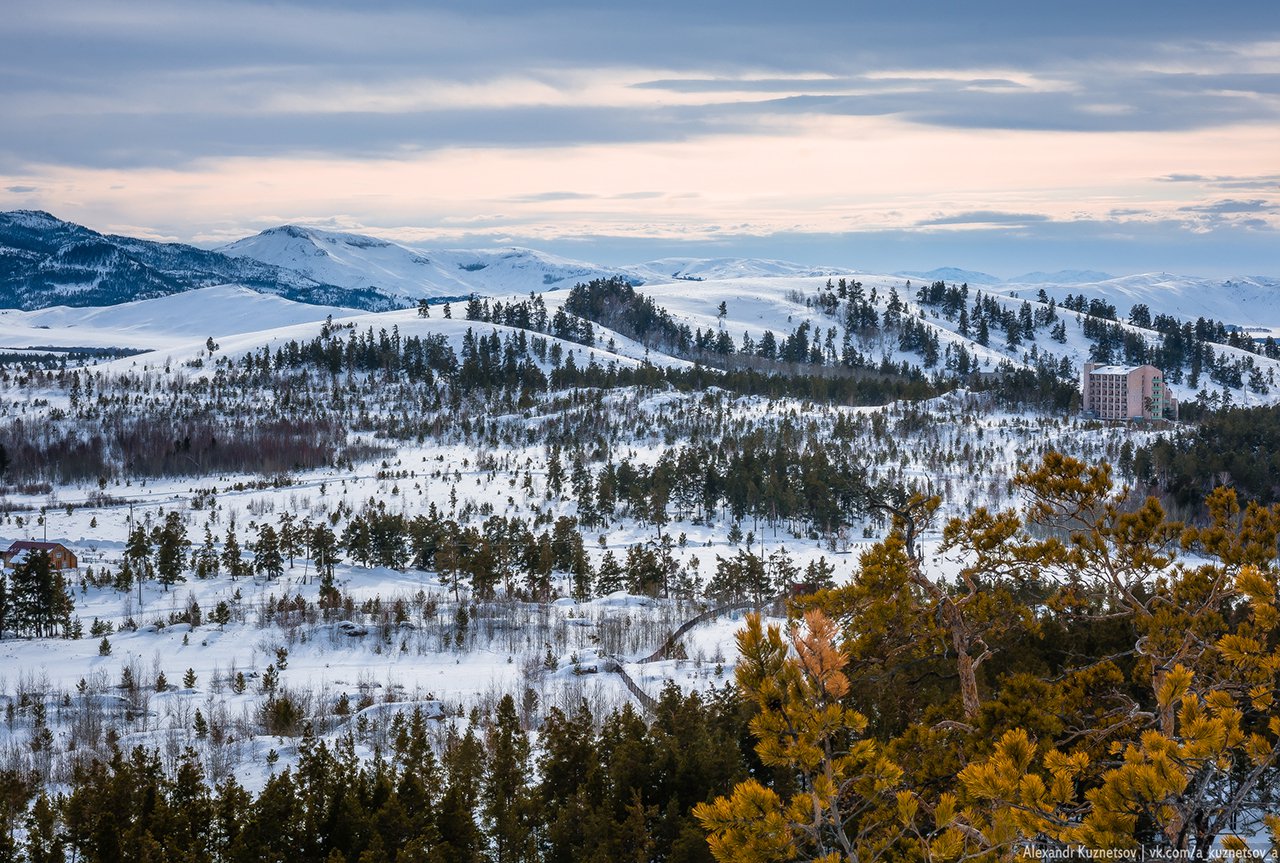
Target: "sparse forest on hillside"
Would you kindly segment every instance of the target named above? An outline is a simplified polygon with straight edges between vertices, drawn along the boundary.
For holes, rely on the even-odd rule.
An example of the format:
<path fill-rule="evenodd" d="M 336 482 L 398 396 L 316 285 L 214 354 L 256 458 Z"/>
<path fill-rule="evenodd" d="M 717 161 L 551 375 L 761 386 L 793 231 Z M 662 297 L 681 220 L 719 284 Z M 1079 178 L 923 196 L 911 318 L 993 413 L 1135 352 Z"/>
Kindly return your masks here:
<path fill-rule="evenodd" d="M 20 354 L 0 369 L 0 534 L 76 548 L 79 568 L 58 573 L 45 550 L 28 554 L 0 580 L 0 648 L 17 671 L 0 682 L 4 707 L 0 860 L 570 861 L 599 860 L 1003 859 L 1025 848 L 1159 847 L 1202 852 L 1238 837 L 1265 842 L 1277 783 L 1275 560 L 1280 516 L 1267 481 L 1267 408 L 1216 411 L 1223 401 L 1251 398 L 1247 377 L 1275 360 L 1217 323 L 1192 328 L 1188 366 L 1226 388 L 1189 409 L 1197 425 L 1127 427 L 1078 417 L 1078 363 L 1123 349 L 1149 361 L 1186 333 L 1136 309 L 1125 323 L 1102 301 L 1022 299 L 952 285 L 814 278 L 738 296 L 707 281 L 697 302 L 614 276 L 549 294 L 484 297 L 225 337 L 134 356 Z M 1234 441 L 1228 463 L 1210 451 L 1218 438 Z"/>

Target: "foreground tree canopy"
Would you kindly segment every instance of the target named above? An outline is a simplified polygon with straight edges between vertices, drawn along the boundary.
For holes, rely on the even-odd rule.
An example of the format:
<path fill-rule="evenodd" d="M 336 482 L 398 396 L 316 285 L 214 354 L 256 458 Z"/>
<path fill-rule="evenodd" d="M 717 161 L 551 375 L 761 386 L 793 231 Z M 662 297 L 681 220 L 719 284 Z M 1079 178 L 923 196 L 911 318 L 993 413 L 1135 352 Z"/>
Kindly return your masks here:
<path fill-rule="evenodd" d="M 1172 522 L 1153 498 L 1133 507 L 1113 485 L 1108 470 L 1055 454 L 1016 478 L 1029 500 L 1025 515 L 981 509 L 944 527 L 943 559 L 957 551 L 955 579 L 933 578 L 900 539 L 907 526 L 866 553 L 854 582 L 809 598 L 803 620 L 785 630 L 753 618 L 741 636 L 737 683 L 758 711 L 750 723 L 761 762 L 789 774 L 795 788 L 787 795 L 754 778 L 695 810 L 720 863 L 797 860 L 1005 859 L 1035 850 L 1166 848 L 1204 857 L 1215 847 L 1244 850 L 1247 837 L 1280 841 L 1279 747 L 1280 618 L 1276 606 L 1276 562 L 1280 507 L 1240 506 L 1231 490 L 1218 489 L 1207 500 L 1208 522 L 1197 527 Z"/>

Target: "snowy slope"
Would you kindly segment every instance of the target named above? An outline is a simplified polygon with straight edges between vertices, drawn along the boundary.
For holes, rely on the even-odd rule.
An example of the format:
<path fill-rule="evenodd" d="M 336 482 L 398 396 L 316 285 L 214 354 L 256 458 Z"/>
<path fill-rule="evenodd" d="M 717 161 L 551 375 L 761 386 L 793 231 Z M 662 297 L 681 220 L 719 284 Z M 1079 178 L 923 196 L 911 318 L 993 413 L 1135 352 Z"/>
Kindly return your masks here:
<path fill-rule="evenodd" d="M 437 249 L 404 245 L 369 236 L 329 231 L 287 224 L 222 247 L 220 252 L 234 257 L 249 258 L 298 273 L 308 279 L 349 288 L 366 288 L 404 299 L 523 293 L 565 287 L 598 278 L 622 276 L 635 283 L 667 282 L 674 279 L 693 281 L 747 277 L 785 277 L 834 275 L 836 269 L 765 259 L 670 257 L 633 265 L 611 267 L 573 260 L 535 250 L 519 248 L 488 250 Z"/>
<path fill-rule="evenodd" d="M 35 309 L 57 305 L 100 306 L 162 296 L 220 284 L 241 284 L 257 290 L 305 301 L 333 302 L 335 286 L 324 285 L 293 272 L 249 259 L 239 259 L 178 243 L 166 243 L 99 233 L 41 211 L 0 212 L 0 307 Z"/>
<path fill-rule="evenodd" d="M 995 290 L 1011 296 L 1033 298 L 1041 288 L 1059 302 L 1069 294 L 1102 299 L 1115 305 L 1119 315 L 1124 319 L 1134 304 L 1146 304 L 1153 315 L 1163 313 L 1190 320 L 1203 316 L 1231 324 L 1271 329 L 1280 327 L 1280 278 L 1262 276 L 1236 277 L 1224 280 L 1172 275 L 1164 273 L 1149 273 L 1122 277 L 1100 281 L 1072 284 L 1003 285 Z"/>
<path fill-rule="evenodd" d="M 928 282 L 943 281 L 948 283 L 976 285 L 991 285 L 1000 284 L 1003 280 L 988 273 L 952 267 L 943 267 L 925 271 L 898 271 L 893 275 L 911 278 L 912 280 Z"/>
<path fill-rule="evenodd" d="M 836 275 L 845 271 L 835 268 L 817 267 L 785 261 L 764 259 L 722 258 L 698 258 L 670 257 L 623 268 L 646 283 L 665 282 L 674 279 L 689 281 L 716 280 L 751 277 L 795 277 Z"/>
<path fill-rule="evenodd" d="M 219 342 L 221 356 L 230 357 L 293 340 L 312 340 L 326 316 L 364 331 L 398 327 L 403 335 L 444 334 L 457 351 L 468 328 L 481 333 L 508 328 L 436 315 L 424 320 L 411 310 L 375 313 L 340 307 L 304 304 L 241 287 L 219 286 L 113 306 L 83 308 L 57 307 L 31 312 L 0 310 L 0 350 L 38 347 L 127 348 L 155 353 L 118 361 L 122 367 L 158 367 L 199 357 L 209 336 Z M 767 275 L 738 278 L 667 281 L 642 285 L 638 290 L 694 330 L 726 331 L 739 346 L 747 333 L 757 343 L 767 331 L 780 341 L 808 320 L 817 339 L 842 328 L 839 319 L 824 315 L 810 302 L 828 281 L 826 276 Z M 1280 282 L 1261 278 L 1232 280 L 1225 283 L 1160 276 L 1135 276 L 1087 285 L 971 287 L 971 298 L 980 289 L 1015 312 L 1025 299 L 1035 305 L 1040 289 L 1060 301 L 1069 293 L 1100 297 L 1115 304 L 1122 317 L 1134 303 L 1147 303 L 1153 314 L 1164 313 L 1190 318 L 1205 316 L 1266 331 L 1280 327 Z M 1042 331 L 1036 340 L 1011 349 L 997 333 L 986 347 L 959 333 L 957 324 L 913 303 L 918 280 L 889 275 L 845 274 L 862 282 L 868 295 L 875 288 L 881 315 L 886 310 L 890 290 L 896 290 L 910 311 L 937 335 L 942 348 L 963 346 L 982 368 L 993 369 L 1004 361 L 1020 367 L 1034 365 L 1028 352 L 1068 359 L 1076 369 L 1089 358 L 1090 345 L 1074 312 L 1058 311 L 1068 322 L 1066 344 L 1057 344 Z M 592 350 L 564 342 L 561 350 L 578 352 L 577 362 L 683 365 L 685 361 L 649 350 L 617 333 L 597 326 L 598 343 Z M 922 357 L 899 349 L 896 337 L 882 336 L 856 347 L 871 359 L 919 365 Z M 1280 396 L 1240 390 L 1232 395 L 1236 403 L 1269 402 Z M 544 292 L 547 306 L 554 311 L 568 297 L 568 287 Z M 1270 378 L 1280 377 L 1280 366 L 1274 360 L 1252 358 Z M 1219 345 L 1214 350 L 1237 359 L 1245 353 Z M 505 291 L 504 300 L 527 298 L 527 291 Z M 1196 390 L 1174 386 L 1180 398 L 1192 398 Z M 1154 344 L 1158 334 L 1134 329 Z M 510 267 L 532 260 L 524 257 L 507 261 Z M 728 312 L 723 320 L 718 316 L 721 302 Z"/>
<path fill-rule="evenodd" d="M 1110 280 L 1115 277 L 1107 273 L 1091 270 L 1062 270 L 1051 273 L 1038 271 L 1027 273 L 1005 280 L 1008 284 L 1051 284 L 1062 285 L 1091 283 Z"/>
<path fill-rule="evenodd" d="M 805 298 L 814 298 L 828 279 L 776 277 L 710 280 L 691 285 L 682 281 L 648 285 L 638 289 L 692 329 L 715 330 L 723 327 L 739 345 L 745 332 L 756 342 L 768 330 L 781 340 L 807 320 L 819 336 L 834 327 L 838 344 L 841 322 L 806 304 Z M 988 347 L 958 333 L 958 321 L 948 321 L 932 309 L 922 309 L 915 301 L 915 290 L 922 282 L 892 275 L 845 274 L 862 283 L 868 296 L 874 287 L 881 315 L 887 308 L 890 290 L 896 290 L 907 307 L 907 314 L 918 317 L 936 334 L 944 352 L 947 345 L 963 346 L 983 369 L 993 369 L 1005 361 L 1016 367 L 1034 367 L 1032 348 L 1041 357 L 1067 358 L 1076 370 L 1090 358 L 1091 342 L 1083 335 L 1080 315 L 1060 308 L 1058 314 L 1067 320 L 1067 343 L 1059 345 L 1042 329 L 1035 340 L 1010 349 L 1000 333 L 993 334 Z M 1138 302 L 1149 302 L 1153 314 L 1208 314 L 1222 320 L 1240 322 L 1280 320 L 1280 289 L 1268 301 L 1266 280 L 1234 280 L 1214 304 L 1212 296 L 1197 296 L 1184 279 L 1165 286 L 1156 283 L 1147 293 L 1134 292 Z M 881 337 L 857 347 L 876 361 L 884 357 L 895 363 L 921 364 L 921 356 L 900 350 L 895 337 Z M 980 288 L 1015 313 L 1026 300 L 1035 308 L 1039 285 L 1032 288 Z M 1234 359 L 1251 359 L 1270 380 L 1280 380 L 1280 362 L 1222 345 L 1213 345 L 1215 353 Z M 1234 404 L 1263 404 L 1280 400 L 1280 388 L 1274 387 L 1265 395 L 1243 388 L 1231 390 Z M 1170 384 L 1180 400 L 1191 400 L 1199 390 L 1182 384 Z M 1159 334 L 1124 324 L 1125 328 L 1142 335 L 1149 343 L 1156 344 Z M 1078 287 L 1045 287 L 1049 295 L 1081 292 Z M 1099 293 L 1125 312 L 1129 306 L 1112 294 Z M 548 306 L 564 299 L 564 291 L 547 293 Z M 719 303 L 724 302 L 727 314 L 723 321 L 718 316 Z M 1133 286 L 1138 277 L 1113 281 Z M 970 303 L 980 289 L 971 286 Z M 1206 380 L 1202 383 L 1211 390 L 1220 389 Z"/>
<path fill-rule="evenodd" d="M 895 275 L 925 280 L 931 282 L 940 280 L 948 283 L 978 285 L 1018 284 L 1074 285 L 1104 281 L 1114 278 L 1111 274 L 1093 270 L 1070 269 L 1053 272 L 1033 271 L 1008 279 L 1003 279 L 984 272 L 952 267 L 941 267 L 927 271 L 897 271 Z"/>
<path fill-rule="evenodd" d="M 158 350 L 209 337 L 217 339 L 238 334 L 264 330 L 355 314 L 354 309 L 306 304 L 236 286 L 225 285 L 193 290 L 158 298 L 100 307 L 78 307 L 58 306 L 29 312 L 6 309 L 0 310 L 0 348 L 25 348 L 33 346 L 108 347 Z"/>
<path fill-rule="evenodd" d="M 494 250 L 432 250 L 413 248 L 372 237 L 288 225 L 270 229 L 223 247 L 219 251 L 234 257 L 249 258 L 298 272 L 314 280 L 350 288 L 369 288 L 406 300 L 534 290 L 619 274 L 618 270 L 575 261 L 532 250 L 514 248 Z"/>

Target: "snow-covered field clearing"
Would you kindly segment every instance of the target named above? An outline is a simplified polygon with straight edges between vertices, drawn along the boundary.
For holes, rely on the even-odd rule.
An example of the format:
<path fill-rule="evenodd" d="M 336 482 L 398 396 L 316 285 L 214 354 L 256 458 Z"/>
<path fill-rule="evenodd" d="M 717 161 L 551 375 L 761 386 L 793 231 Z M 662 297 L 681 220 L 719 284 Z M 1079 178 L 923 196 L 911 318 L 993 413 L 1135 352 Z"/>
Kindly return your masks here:
<path fill-rule="evenodd" d="M 941 523 L 976 508 L 1018 506 L 1010 482 L 1020 466 L 1055 448 L 1094 463 L 1149 440 L 1159 429 L 1091 422 L 1069 414 L 1008 410 L 987 393 L 958 389 L 925 401 L 856 406 L 730 393 L 713 385 L 698 392 L 643 386 L 486 401 L 477 397 L 431 404 L 429 386 L 366 373 L 264 376 L 248 390 L 226 386 L 225 377 L 299 343 L 333 332 L 339 344 L 366 337 L 435 338 L 458 354 L 477 336 L 517 340 L 525 331 L 463 318 L 463 303 L 422 318 L 416 310 L 379 313 L 304 305 L 236 288 L 210 288 L 117 307 L 0 313 L 0 341 L 12 348 L 43 346 L 130 348 L 148 353 L 92 363 L 73 385 L 53 372 L 4 378 L 3 419 L 66 425 L 89 437 L 104 407 L 126 400 L 130 410 L 290 417 L 285 397 L 341 418 L 345 445 L 374 455 L 266 476 L 253 472 L 197 471 L 192 476 L 142 479 L 119 472 L 46 486 L 8 486 L 0 496 L 0 547 L 20 539 L 49 539 L 77 552 L 81 569 L 71 579 L 79 638 L 0 641 L 3 757 L 59 781 L 81 755 L 106 752 L 113 741 L 159 746 L 172 760 L 188 742 L 199 748 L 213 777 L 232 773 L 252 788 L 291 758 L 293 740 L 305 720 L 328 736 L 354 729 L 373 743 L 396 712 L 416 705 L 446 719 L 489 708 L 509 692 L 530 716 L 587 699 L 597 717 L 638 698 L 613 669 L 617 662 L 642 693 L 655 697 L 669 681 L 684 689 L 721 686 L 732 678 L 741 607 L 692 628 L 669 657 L 643 663 L 680 624 L 718 603 L 706 593 L 720 561 L 747 549 L 766 561 L 784 555 L 799 574 L 825 560 L 838 583 L 852 577 L 859 551 L 889 530 L 882 513 L 848 512 L 841 530 L 819 530 L 802 519 L 735 513 L 723 502 L 704 507 L 698 482 L 676 481 L 660 520 L 638 503 L 620 501 L 596 523 L 581 504 L 579 480 L 553 480 L 574 470 L 560 449 L 582 457 L 589 488 L 604 480 L 603 463 L 650 471 L 700 441 L 799 439 L 859 466 L 868 481 L 940 494 L 944 504 L 923 543 L 927 565 L 940 577 L 953 576 L 958 563 L 935 558 Z M 174 512 L 196 552 L 206 534 L 221 556 L 230 532 L 246 550 L 264 526 L 289 518 L 342 531 L 354 516 L 381 511 L 409 519 L 434 513 L 472 529 L 495 517 L 527 521 L 537 533 L 567 518 L 580 518 L 586 569 L 596 574 L 637 548 L 666 556 L 676 576 L 668 587 L 639 596 L 611 589 L 577 590 L 569 573 L 557 570 L 540 602 L 504 585 L 493 599 L 474 596 L 466 579 L 428 568 L 361 566 L 345 553 L 325 594 L 314 561 L 296 554 L 277 576 L 197 578 L 193 563 L 168 590 L 152 580 L 119 591 L 110 584 L 124 564 L 131 530 L 158 528 Z M 781 339 L 807 321 L 818 339 L 840 323 L 814 306 L 828 277 L 787 275 L 651 284 L 643 292 L 690 329 Z M 1064 311 L 1066 342 L 977 345 L 954 322 L 914 302 L 904 277 L 858 276 L 882 312 L 896 290 L 907 314 L 936 334 L 945 353 L 965 348 L 983 370 L 1036 365 L 1032 351 L 1051 348 L 1076 363 L 1090 351 L 1077 314 Z M 593 347 L 546 335 L 537 367 L 550 376 L 571 356 L 578 368 L 690 368 L 692 364 L 597 325 Z M 883 334 L 858 344 L 876 362 L 919 364 L 920 357 Z M 409 419 L 431 431 L 393 436 L 394 423 Z M 1242 388 L 1231 392 L 1237 403 L 1274 399 Z M 549 313 L 561 308 L 568 291 L 544 294 Z M 1024 299 L 997 293 L 996 302 L 1015 311 Z M 47 732 L 53 745 L 31 745 Z"/>
<path fill-rule="evenodd" d="M 81 639 L 7 640 L 0 644 L 4 698 L 13 708 L 5 728 L 10 757 L 39 760 L 24 746 L 36 728 L 29 706 L 39 700 L 62 753 L 85 752 L 108 743 L 106 728 L 130 741 L 173 747 L 193 735 L 195 710 L 219 729 L 197 739 L 213 771 L 232 771 L 252 788 L 268 774 L 267 752 L 287 763 L 294 726 L 269 729 L 268 705 L 285 693 L 323 733 L 337 734 L 363 714 L 367 735 L 377 734 L 389 714 L 369 710 L 377 704 L 431 702 L 450 715 L 490 706 L 508 692 L 532 711 L 588 700 L 597 716 L 634 698 L 601 657 L 637 660 L 656 650 L 669 632 L 713 602 L 615 594 L 575 602 L 567 577 L 557 577 L 550 603 L 472 602 L 438 573 L 338 565 L 335 575 L 344 606 L 322 610 L 314 562 L 296 558 L 280 578 L 198 579 L 191 570 L 169 591 L 150 581 L 140 591 L 76 585 L 74 592 Z M 502 452 L 498 468 L 478 466 L 487 454 L 465 441 L 401 447 L 389 461 L 303 472 L 279 488 L 250 475 L 118 482 L 106 486 L 61 487 L 36 495 L 9 494 L 0 534 L 0 547 L 14 539 L 47 537 L 78 551 L 83 572 L 119 571 L 130 524 L 157 525 L 176 510 L 196 546 L 206 526 L 220 540 L 230 526 L 251 537 L 250 524 L 274 521 L 282 512 L 319 522 L 377 501 L 408 516 L 426 511 L 542 517 L 544 523 L 576 512 L 575 501 L 549 494 L 545 446 Z M 805 420 L 824 425 L 842 415 L 856 419 L 879 472 L 944 494 L 944 516 L 965 512 L 977 504 L 1010 505 L 1008 482 L 1019 463 L 1054 445 L 1091 459 L 1114 454 L 1125 434 L 1101 424 L 989 412 L 977 396 L 951 395 L 922 406 L 834 409 L 783 400 L 731 399 L 711 411 L 696 396 L 613 394 L 618 412 L 641 417 L 623 453 L 637 463 L 652 464 L 667 450 L 661 422 L 704 414 L 769 425 Z M 642 689 L 655 697 L 668 680 L 684 688 L 724 685 L 732 676 L 742 611 L 697 626 L 682 639 L 683 658 L 623 666 Z M 884 535 L 884 522 L 867 519 L 841 539 L 745 523 L 762 558 L 784 548 L 799 569 L 822 557 L 833 563 L 837 582 L 851 577 L 859 549 Z M 681 570 L 703 586 L 714 576 L 717 556 L 732 557 L 743 544 L 728 541 L 733 520 L 723 515 L 712 520 L 675 519 L 663 526 Z M 591 535 L 586 547 L 594 569 L 608 552 L 624 558 L 628 547 L 656 542 L 655 525 L 623 517 Z M 106 506 L 82 505 L 97 491 L 116 501 Z M 208 618 L 224 602 L 231 620 L 219 625 Z M 276 669 L 273 691 L 263 691 L 269 666 Z M 936 533 L 926 537 L 926 556 L 938 542 Z M 192 627 L 192 605 L 198 605 L 201 623 Z M 59 768 L 52 760 L 43 766 L 55 779 Z M 111 654 L 99 655 L 105 637 Z"/>

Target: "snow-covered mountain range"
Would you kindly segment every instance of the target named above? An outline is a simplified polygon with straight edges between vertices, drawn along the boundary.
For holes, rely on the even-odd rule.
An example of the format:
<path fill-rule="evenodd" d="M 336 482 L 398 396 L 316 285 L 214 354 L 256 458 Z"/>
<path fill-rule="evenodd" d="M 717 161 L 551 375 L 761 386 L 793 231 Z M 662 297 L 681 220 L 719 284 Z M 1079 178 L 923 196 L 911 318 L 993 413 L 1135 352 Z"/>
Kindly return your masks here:
<path fill-rule="evenodd" d="M 1091 283 L 1109 280 L 1113 278 L 1110 274 L 1093 270 L 1062 270 L 1054 272 L 1035 271 L 1007 279 L 1003 279 L 984 272 L 952 267 L 942 267 L 927 271 L 900 271 L 894 274 L 931 282 L 940 280 L 950 283 L 967 283 L 973 285 L 1025 284 L 1048 284 L 1065 285 Z"/>
<path fill-rule="evenodd" d="M 431 250 L 414 248 L 368 236 L 326 231 L 286 224 L 219 248 L 219 252 L 237 260 L 254 261 L 284 269 L 319 283 L 332 284 L 351 290 L 367 289 L 405 305 L 422 298 L 465 297 L 473 293 L 520 292 L 563 286 L 595 278 L 624 274 L 621 270 L 571 260 L 528 249 L 513 248 L 494 250 Z"/>
<path fill-rule="evenodd" d="M 228 285 L 318 306 L 377 311 L 409 307 L 422 298 L 437 300 L 554 291 L 596 278 L 622 276 L 634 285 L 684 284 L 682 290 L 705 293 L 708 287 L 685 284 L 747 278 L 786 279 L 847 275 L 866 279 L 872 276 L 843 269 L 764 259 L 668 257 L 634 265 L 610 266 L 578 261 L 530 249 L 428 249 L 366 236 L 291 225 L 275 227 L 214 250 L 99 233 L 39 211 L 0 212 L 0 308 L 32 310 L 56 306 L 106 306 Z M 1115 277 L 1089 269 L 1027 274 L 1004 280 L 983 272 L 949 267 L 925 271 L 904 271 L 875 279 L 911 279 L 913 285 L 941 280 L 1019 299 L 1034 298 L 1042 291 L 1060 303 L 1069 294 L 1102 299 L 1114 305 L 1122 318 L 1136 304 L 1147 304 L 1152 314 L 1168 314 L 1188 320 L 1205 317 L 1260 331 L 1280 330 L 1280 277 L 1244 276 L 1223 280 L 1158 273 Z"/>
<path fill-rule="evenodd" d="M 0 213 L 0 307 L 34 309 L 57 305 L 98 306 L 158 297 L 219 284 L 235 284 L 305 302 L 355 304 L 370 308 L 388 308 L 392 305 L 373 293 L 334 288 L 293 271 L 249 258 L 237 258 L 183 244 L 157 242 L 121 236 L 105 235 L 40 211 L 18 211 Z"/>
<path fill-rule="evenodd" d="M 292 225 L 279 226 L 213 250 L 100 233 L 40 211 L 0 212 L 0 307 L 30 310 L 54 306 L 104 306 L 159 297 L 219 285 L 236 285 L 306 303 L 379 311 L 412 306 L 420 299 L 441 300 L 506 293 L 550 290 L 601 277 L 620 276 L 635 284 L 676 280 L 697 281 L 735 277 L 804 276 L 835 274 L 838 270 L 771 260 L 668 258 L 630 266 L 604 266 L 522 248 L 482 249 L 430 249 L 404 245 L 377 238 Z"/>

